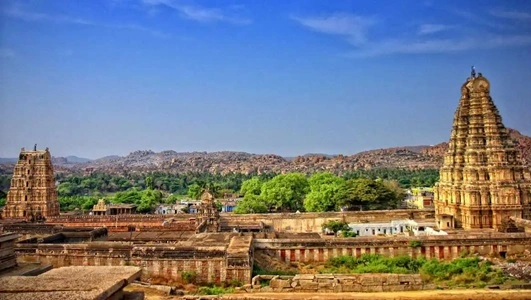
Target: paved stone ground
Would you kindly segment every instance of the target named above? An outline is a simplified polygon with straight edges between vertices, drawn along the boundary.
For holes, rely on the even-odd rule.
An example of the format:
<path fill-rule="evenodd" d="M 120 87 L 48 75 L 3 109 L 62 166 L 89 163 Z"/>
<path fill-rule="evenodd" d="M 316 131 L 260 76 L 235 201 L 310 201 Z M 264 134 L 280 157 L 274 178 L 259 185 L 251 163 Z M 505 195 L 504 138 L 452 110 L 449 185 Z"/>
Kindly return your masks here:
<path fill-rule="evenodd" d="M 120 291 L 128 284 L 140 276 L 141 269 L 137 267 L 125 266 L 121 267 L 95 266 L 74 266 L 54 269 L 38 276 L 8 276 L 0 278 L 0 300 L 6 299 L 21 300 L 48 299 L 52 300 L 71 299 L 106 299 L 115 293 Z"/>

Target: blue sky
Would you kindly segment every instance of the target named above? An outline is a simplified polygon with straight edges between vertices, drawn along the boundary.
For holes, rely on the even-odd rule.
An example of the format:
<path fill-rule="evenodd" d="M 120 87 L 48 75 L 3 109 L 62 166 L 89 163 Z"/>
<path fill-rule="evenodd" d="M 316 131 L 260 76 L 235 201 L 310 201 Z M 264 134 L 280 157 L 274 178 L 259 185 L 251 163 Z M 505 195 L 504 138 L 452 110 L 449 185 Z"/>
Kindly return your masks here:
<path fill-rule="evenodd" d="M 502 115 L 505 125 L 531 136 L 531 1 L 360 1 L 320 1 L 308 0 L 228 1 L 170 0 L 16 1 L 0 0 L 0 157 L 15 157 L 21 147 L 49 147 L 55 156 L 72 155 L 93 158 L 114 154 L 125 155 L 134 150 L 218 151 L 229 150 L 286 155 L 310 153 L 351 154 L 365 150 L 405 145 L 433 144 L 448 140 L 461 86 L 473 65 L 491 81 L 491 94 Z"/>

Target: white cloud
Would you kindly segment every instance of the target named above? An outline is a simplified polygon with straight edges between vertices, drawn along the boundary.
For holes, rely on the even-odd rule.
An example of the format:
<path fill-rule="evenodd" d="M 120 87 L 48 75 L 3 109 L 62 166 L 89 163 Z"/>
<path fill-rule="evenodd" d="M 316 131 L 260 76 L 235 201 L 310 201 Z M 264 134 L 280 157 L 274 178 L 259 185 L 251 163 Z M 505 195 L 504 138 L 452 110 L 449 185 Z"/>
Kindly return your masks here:
<path fill-rule="evenodd" d="M 492 10 L 491 9 L 490 14 L 496 17 L 501 18 L 509 19 L 519 21 L 531 21 L 531 13 L 529 13 L 521 11 L 514 11 L 496 10 Z"/>
<path fill-rule="evenodd" d="M 75 24 L 85 26 L 94 26 L 115 29 L 123 29 L 143 32 L 156 37 L 165 38 L 169 37 L 169 35 L 165 33 L 135 24 L 115 24 L 99 23 L 79 18 L 63 15 L 56 15 L 36 12 L 28 11 L 17 8 L 11 8 L 3 12 L 5 16 L 29 22 L 47 22 L 58 23 Z"/>
<path fill-rule="evenodd" d="M 454 26 L 439 24 L 423 24 L 419 26 L 418 33 L 420 35 L 424 35 L 431 34 L 439 32 L 448 30 L 454 28 Z"/>
<path fill-rule="evenodd" d="M 198 7 L 200 6 L 183 5 L 171 0 L 142 0 L 143 3 L 148 6 L 158 6 L 160 5 L 165 6 L 178 12 L 183 18 L 195 21 L 202 23 L 208 23 L 223 22 L 235 24 L 240 25 L 246 25 L 252 23 L 251 19 L 241 17 L 233 14 L 229 14 L 220 9 L 214 8 Z M 232 7 L 229 8 L 234 11 Z"/>
<path fill-rule="evenodd" d="M 15 57 L 15 53 L 12 49 L 6 48 L 0 48 L 0 57 L 3 58 L 8 58 Z"/>
<path fill-rule="evenodd" d="M 376 19 L 374 18 L 342 13 L 343 14 L 335 14 L 323 17 L 300 17 L 292 16 L 291 18 L 307 28 L 315 31 L 329 34 L 346 36 L 354 44 L 362 44 L 366 42 L 366 35 L 368 28 L 376 23 Z"/>
<path fill-rule="evenodd" d="M 401 39 L 387 40 L 379 43 L 371 44 L 352 52 L 347 56 L 356 57 L 369 57 L 382 55 L 399 54 L 426 54 L 449 53 L 453 53 L 470 50 L 487 49 L 523 46 L 531 45 L 531 35 L 486 35 L 475 37 L 467 37 L 459 39 L 438 39 L 416 40 L 409 40 Z"/>
<path fill-rule="evenodd" d="M 67 23 L 85 25 L 95 25 L 91 22 L 80 18 L 73 18 L 68 16 L 62 15 L 53 15 L 41 13 L 26 11 L 16 8 L 12 8 L 4 11 L 5 15 L 10 17 L 32 22 L 33 21 L 40 21 L 60 23 Z"/>

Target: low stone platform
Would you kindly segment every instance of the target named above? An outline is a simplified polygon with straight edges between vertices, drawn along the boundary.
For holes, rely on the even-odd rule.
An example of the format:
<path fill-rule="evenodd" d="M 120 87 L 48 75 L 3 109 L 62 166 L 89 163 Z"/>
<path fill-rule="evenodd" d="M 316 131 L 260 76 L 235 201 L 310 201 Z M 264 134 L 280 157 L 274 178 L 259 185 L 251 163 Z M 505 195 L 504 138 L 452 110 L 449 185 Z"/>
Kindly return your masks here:
<path fill-rule="evenodd" d="M 250 292 L 316 292 L 323 293 L 360 292 L 382 292 L 413 291 L 425 289 L 419 274 L 314 274 L 299 274 L 294 276 L 260 275 L 253 277 L 251 285 L 244 286 L 245 291 Z M 264 281 L 269 281 L 269 285 L 264 286 L 260 283 Z"/>
<path fill-rule="evenodd" d="M 104 266 L 74 266 L 54 269 L 38 276 L 8 276 L 0 278 L 0 299 L 28 300 L 39 299 L 45 300 L 50 299 L 56 300 L 63 299 L 122 299 L 125 295 L 123 291 L 124 287 L 136 279 L 140 277 L 141 269 L 137 267 L 127 266 L 116 267 Z M 144 299 L 142 294 L 126 295 L 126 299 Z"/>

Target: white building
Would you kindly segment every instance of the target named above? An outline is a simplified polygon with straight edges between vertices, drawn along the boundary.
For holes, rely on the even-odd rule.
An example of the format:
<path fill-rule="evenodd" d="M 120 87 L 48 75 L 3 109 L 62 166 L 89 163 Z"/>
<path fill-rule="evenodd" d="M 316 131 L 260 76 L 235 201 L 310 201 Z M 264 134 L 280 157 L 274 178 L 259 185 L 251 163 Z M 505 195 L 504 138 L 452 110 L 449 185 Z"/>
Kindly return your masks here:
<path fill-rule="evenodd" d="M 407 220 L 393 220 L 389 222 L 361 223 L 350 223 L 349 226 L 353 232 L 357 234 L 357 236 L 366 236 L 389 235 L 428 235 L 446 235 L 447 233 L 443 231 L 436 231 L 431 228 L 435 226 L 435 223 L 418 223 L 413 220 L 405 219 Z"/>

